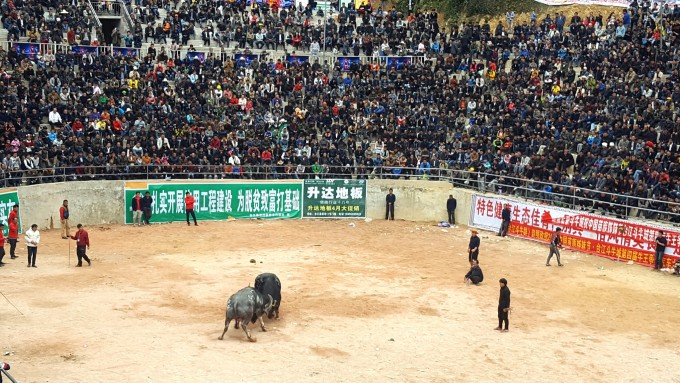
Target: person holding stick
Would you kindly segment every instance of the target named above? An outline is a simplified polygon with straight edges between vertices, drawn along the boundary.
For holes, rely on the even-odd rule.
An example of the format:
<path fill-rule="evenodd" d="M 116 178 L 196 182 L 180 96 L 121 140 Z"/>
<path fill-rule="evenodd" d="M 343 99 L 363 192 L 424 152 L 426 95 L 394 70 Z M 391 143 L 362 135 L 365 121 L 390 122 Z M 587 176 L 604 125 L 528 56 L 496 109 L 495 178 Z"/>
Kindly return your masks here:
<path fill-rule="evenodd" d="M 84 259 L 88 264 L 88 266 L 91 266 L 91 262 L 89 258 L 86 253 L 86 250 L 89 249 L 90 245 L 88 232 L 85 230 L 82 224 L 78 224 L 76 229 L 78 229 L 74 236 L 70 238 L 77 241 L 77 254 L 78 262 L 76 267 L 82 267 L 82 260 Z"/>

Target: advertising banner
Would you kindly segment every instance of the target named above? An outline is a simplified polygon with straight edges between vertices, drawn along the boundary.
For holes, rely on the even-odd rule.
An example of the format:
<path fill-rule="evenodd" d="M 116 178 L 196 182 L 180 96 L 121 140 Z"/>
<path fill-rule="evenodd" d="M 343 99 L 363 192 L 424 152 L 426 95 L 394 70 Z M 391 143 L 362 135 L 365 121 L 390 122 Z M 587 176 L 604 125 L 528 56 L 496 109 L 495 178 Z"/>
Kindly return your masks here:
<path fill-rule="evenodd" d="M 396 70 L 401 70 L 406 68 L 411 65 L 411 58 L 409 57 L 388 57 L 387 60 L 387 68 L 390 69 L 394 66 Z"/>
<path fill-rule="evenodd" d="M 151 183 L 146 189 L 125 189 L 126 214 L 125 224 L 132 223 L 132 215 L 131 206 L 136 191 L 140 191 L 142 196 L 146 191 L 150 192 L 153 199 L 151 223 L 182 221 L 186 220 L 184 204 L 185 192 L 191 193 L 195 199 L 194 211 L 198 220 L 225 220 L 229 217 L 246 219 L 259 218 L 267 219 L 274 218 L 300 218 L 302 209 L 302 185 L 298 183 L 187 183 L 155 184 Z"/>
<path fill-rule="evenodd" d="M 340 70 L 344 71 L 348 71 L 351 70 L 351 65 L 353 64 L 360 65 L 360 59 L 359 57 L 351 56 L 347 56 L 343 57 L 338 57 L 337 59 L 339 64 Z"/>
<path fill-rule="evenodd" d="M 40 52 L 40 48 L 39 44 L 29 43 L 13 43 L 13 47 L 14 47 L 17 54 L 26 56 L 33 61 Z"/>
<path fill-rule="evenodd" d="M 136 57 L 137 57 L 138 53 L 138 49 L 132 48 L 128 48 L 114 47 L 113 50 L 113 55 L 115 56 Z"/>
<path fill-rule="evenodd" d="M 287 55 L 286 59 L 289 64 L 297 65 L 301 65 L 308 62 L 309 60 L 309 56 L 289 55 Z"/>
<path fill-rule="evenodd" d="M 260 59 L 259 58 L 259 56 L 254 54 L 234 54 L 234 59 L 237 67 L 241 67 L 248 66 L 252 63 L 252 61 Z"/>
<path fill-rule="evenodd" d="M 654 266 L 655 240 L 660 229 L 666 233 L 667 244 L 663 264 L 663 268 L 671 268 L 680 254 L 680 231 L 649 224 L 642 224 L 583 212 L 526 202 L 513 201 L 500 198 L 475 195 L 472 202 L 469 226 L 497 232 L 501 224 L 501 212 L 505 203 L 510 204 L 512 213 L 508 234 L 549 244 L 553 231 L 558 227 L 562 228 L 563 247 L 604 257 L 626 261 L 630 261 L 647 266 Z M 546 245 L 546 257 L 549 251 Z"/>
<path fill-rule="evenodd" d="M 13 206 L 19 203 L 18 193 L 15 191 L 0 191 L 0 221 L 5 225 L 3 228 L 3 235 L 7 237 L 9 230 L 8 219 Z M 21 232 L 21 207 L 19 213 L 19 223 L 18 221 L 19 232 Z"/>
<path fill-rule="evenodd" d="M 366 217 L 366 194 L 367 196 L 366 180 L 336 179 L 305 179 L 303 186 L 304 199 L 303 206 L 303 218 L 362 218 Z"/>
<path fill-rule="evenodd" d="M 204 62 L 206 57 L 204 52 L 187 52 L 187 58 L 191 61 L 195 60 L 199 60 L 200 62 Z"/>
<path fill-rule="evenodd" d="M 94 46 L 72 46 L 72 53 L 75 54 L 85 55 L 85 54 L 89 53 L 93 55 L 98 55 L 98 47 Z"/>
<path fill-rule="evenodd" d="M 631 1 L 623 0 L 535 0 L 539 3 L 552 6 L 571 5 L 601 5 L 606 6 L 629 7 Z"/>

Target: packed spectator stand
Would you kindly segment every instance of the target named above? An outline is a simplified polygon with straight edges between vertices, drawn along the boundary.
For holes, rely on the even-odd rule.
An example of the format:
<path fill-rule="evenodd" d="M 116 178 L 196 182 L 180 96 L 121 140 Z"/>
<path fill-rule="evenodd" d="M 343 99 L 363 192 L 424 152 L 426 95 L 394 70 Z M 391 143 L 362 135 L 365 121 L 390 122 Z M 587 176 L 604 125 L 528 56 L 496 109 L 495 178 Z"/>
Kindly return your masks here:
<path fill-rule="evenodd" d="M 143 0 L 128 4 L 109 2 L 94 5 L 96 12 L 130 13 L 130 32 L 106 37 L 92 20 L 88 7 L 78 2 L 14 0 L 2 2 L 2 21 L 10 42 L 3 43 L 0 122 L 4 125 L 3 181 L 6 186 L 77 179 L 172 178 L 212 178 L 409 177 L 453 179 L 453 183 L 626 217 L 637 207 L 637 214 L 680 223 L 680 140 L 678 42 L 680 7 L 656 6 L 635 2 L 627 9 L 615 8 L 609 16 L 552 14 L 532 18 L 532 23 L 512 25 L 466 24 L 441 26 L 434 11 L 407 15 L 377 7 L 314 9 L 314 2 L 305 7 L 280 7 L 278 2 L 250 5 L 237 1 L 156 2 Z M 43 42 L 45 47 L 72 45 L 118 46 L 137 50 L 136 56 L 115 55 L 103 48 L 96 54 L 44 47 L 33 57 L 14 50 L 16 42 Z M 339 56 L 363 56 L 360 61 L 340 61 Z M 258 55 L 258 60 L 233 59 L 238 56 Z M 404 61 L 384 59 L 391 56 L 414 58 Z M 299 64 L 287 57 L 310 57 Z M 199 61 L 189 54 L 200 51 L 205 53 Z"/>

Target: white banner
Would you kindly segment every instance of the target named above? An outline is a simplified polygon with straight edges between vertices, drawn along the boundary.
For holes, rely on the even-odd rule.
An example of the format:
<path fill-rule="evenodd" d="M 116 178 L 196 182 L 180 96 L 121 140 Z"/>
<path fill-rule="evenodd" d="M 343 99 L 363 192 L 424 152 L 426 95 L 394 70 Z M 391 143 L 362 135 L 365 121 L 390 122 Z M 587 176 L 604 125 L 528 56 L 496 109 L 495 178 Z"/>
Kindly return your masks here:
<path fill-rule="evenodd" d="M 469 226 L 491 231 L 498 232 L 501 225 L 501 212 L 506 203 L 511 205 L 511 222 L 508 234 L 514 236 L 548 243 L 556 227 L 562 228 L 563 245 L 568 248 L 613 259 L 630 260 L 643 265 L 654 266 L 655 239 L 660 229 L 666 233 L 667 244 L 663 267 L 671 268 L 680 254 L 680 232 L 671 228 L 647 224 L 640 224 L 593 214 L 550 206 L 479 195 L 473 195 Z"/>
<path fill-rule="evenodd" d="M 629 7 L 631 1 L 623 0 L 535 0 L 539 3 L 552 6 L 575 5 L 601 5 L 606 6 Z"/>

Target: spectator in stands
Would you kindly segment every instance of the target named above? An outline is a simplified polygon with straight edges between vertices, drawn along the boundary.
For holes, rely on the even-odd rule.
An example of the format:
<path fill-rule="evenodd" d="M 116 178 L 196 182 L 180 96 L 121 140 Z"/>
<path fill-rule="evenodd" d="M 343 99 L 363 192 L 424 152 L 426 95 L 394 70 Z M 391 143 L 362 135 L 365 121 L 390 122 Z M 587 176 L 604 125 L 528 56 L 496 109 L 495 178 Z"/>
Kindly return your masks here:
<path fill-rule="evenodd" d="M 103 154 L 110 172 L 93 170 L 96 177 L 123 177 L 140 165 L 159 178 L 172 171 L 182 176 L 208 177 L 207 169 L 221 168 L 231 156 L 223 154 L 232 149 L 252 171 L 270 171 L 263 159 L 245 161 L 251 146 L 279 158 L 289 159 L 294 169 L 303 162 L 343 174 L 347 164 L 378 177 L 426 174 L 422 159 L 427 159 L 431 177 L 443 170 L 471 186 L 506 193 L 523 193 L 561 205 L 577 202 L 585 209 L 623 215 L 626 209 L 617 205 L 649 192 L 649 205 L 668 215 L 673 213 L 678 165 L 677 105 L 679 100 L 677 52 L 663 46 L 677 47 L 678 9 L 632 7 L 629 12 L 584 20 L 579 16 L 550 15 L 535 23 L 494 26 L 465 24 L 444 30 L 431 12 L 402 15 L 393 10 L 371 11 L 367 3 L 359 13 L 340 6 L 338 18 L 325 23 L 306 8 L 292 10 L 250 9 L 234 4 L 183 3 L 165 19 L 145 19 L 144 12 L 133 9 L 132 46 L 139 46 L 143 28 L 156 25 L 156 40 L 164 43 L 165 35 L 187 46 L 204 31 L 222 31 L 222 43 L 236 42 L 243 48 L 271 48 L 270 34 L 275 48 L 295 46 L 299 54 L 337 50 L 343 54 L 423 54 L 403 64 L 340 63 L 332 59 L 295 63 L 282 59 L 241 60 L 235 66 L 230 52 L 193 48 L 205 53 L 205 60 L 190 60 L 176 48 L 141 49 L 136 57 L 72 54 L 70 49 L 54 50 L 54 60 L 7 52 L 6 66 L 17 71 L 0 82 L 2 104 L 18 106 L 0 114 L 0 122 L 32 121 L 50 123 L 56 140 L 23 123 L 6 134 L 4 140 L 18 138 L 19 170 L 27 148 L 22 144 L 27 134 L 34 134 L 34 147 L 57 146 L 56 151 L 47 150 L 39 163 L 66 166 L 77 178 L 91 155 L 93 162 L 110 142 L 112 149 Z M 87 28 L 72 6 L 62 5 L 36 22 L 66 22 L 68 42 L 87 41 Z M 27 17 L 22 28 L 13 20 L 4 19 L 3 26 L 18 37 L 35 27 L 43 40 L 58 41 Z M 151 163 L 128 161 L 138 141 Z M 316 133 L 316 126 L 327 126 L 341 135 L 323 141 Z M 310 148 L 310 156 L 288 155 L 302 138 Z M 214 151 L 205 132 L 211 123 L 222 145 Z M 592 190 L 616 195 L 596 206 Z M 125 43 L 116 29 L 110 38 L 116 47 Z M 281 119 L 288 124 L 288 139 L 281 141 Z M 87 70 L 73 73 L 63 70 L 82 63 Z M 664 11 L 664 25 L 649 17 Z M 133 67 L 139 74 L 138 82 L 128 82 Z M 50 117 L 54 107 L 61 118 L 55 124 Z M 386 146 L 379 151 L 369 147 L 373 142 Z M 233 141 L 230 133 L 242 131 Z M 190 166 L 204 171 L 188 172 Z M 472 176 L 462 171 L 477 170 Z"/>

